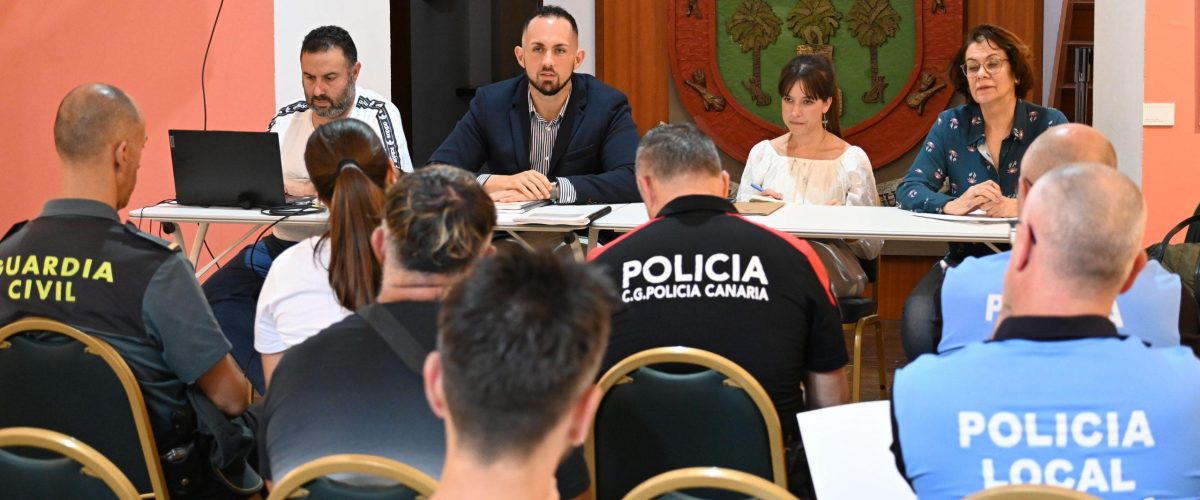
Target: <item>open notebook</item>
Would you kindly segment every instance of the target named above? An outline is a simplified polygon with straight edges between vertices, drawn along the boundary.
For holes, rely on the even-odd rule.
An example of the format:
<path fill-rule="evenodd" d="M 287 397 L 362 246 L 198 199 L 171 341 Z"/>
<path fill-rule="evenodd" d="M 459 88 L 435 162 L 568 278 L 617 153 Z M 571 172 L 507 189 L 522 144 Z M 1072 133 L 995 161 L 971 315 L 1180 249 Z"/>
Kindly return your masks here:
<path fill-rule="evenodd" d="M 505 225 L 537 224 L 548 225 L 577 226 L 585 226 L 598 218 L 611 212 L 613 207 L 606 205 L 548 205 L 534 208 L 522 213 L 512 213 L 498 212 L 498 224 Z"/>

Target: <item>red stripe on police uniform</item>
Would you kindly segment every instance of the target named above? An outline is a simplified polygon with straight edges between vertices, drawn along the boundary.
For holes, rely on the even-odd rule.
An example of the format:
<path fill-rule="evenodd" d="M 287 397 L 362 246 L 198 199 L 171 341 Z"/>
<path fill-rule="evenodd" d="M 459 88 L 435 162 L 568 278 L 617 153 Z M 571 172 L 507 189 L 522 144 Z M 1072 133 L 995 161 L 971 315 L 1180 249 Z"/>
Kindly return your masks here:
<path fill-rule="evenodd" d="M 822 262 L 809 243 L 805 240 L 795 236 L 777 230 L 768 226 L 751 221 L 735 212 L 730 212 L 728 215 L 734 216 L 746 222 L 762 228 L 779 237 L 786 241 L 803 254 L 805 255 L 810 265 L 813 269 L 816 275 L 832 305 L 836 307 L 838 304 L 831 291 L 827 272 Z"/>

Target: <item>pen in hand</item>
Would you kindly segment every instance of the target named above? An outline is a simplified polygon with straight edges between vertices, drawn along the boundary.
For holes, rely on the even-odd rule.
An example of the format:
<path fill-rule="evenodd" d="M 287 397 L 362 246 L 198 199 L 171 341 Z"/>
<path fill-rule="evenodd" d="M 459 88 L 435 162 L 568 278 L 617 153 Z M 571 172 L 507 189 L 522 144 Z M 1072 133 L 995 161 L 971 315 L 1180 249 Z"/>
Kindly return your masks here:
<path fill-rule="evenodd" d="M 757 191 L 760 192 L 764 191 L 764 188 L 755 183 L 751 183 L 750 186 Z"/>

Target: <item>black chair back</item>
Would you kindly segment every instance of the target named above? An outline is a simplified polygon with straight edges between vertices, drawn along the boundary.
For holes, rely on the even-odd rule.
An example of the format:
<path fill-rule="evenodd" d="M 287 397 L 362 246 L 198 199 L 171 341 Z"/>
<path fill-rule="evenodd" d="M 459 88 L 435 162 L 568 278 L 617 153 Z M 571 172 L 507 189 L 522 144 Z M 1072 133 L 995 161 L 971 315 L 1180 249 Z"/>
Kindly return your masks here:
<path fill-rule="evenodd" d="M 742 471 L 773 481 L 782 482 L 782 457 L 782 442 L 776 421 L 773 430 L 767 419 L 777 419 L 773 407 L 769 407 L 769 415 L 765 415 L 762 403 L 751 396 L 752 391 L 762 391 L 761 386 L 734 364 L 710 353 L 703 354 L 718 358 L 742 373 L 753 387 L 745 389 L 728 375 L 711 369 L 690 373 L 668 373 L 649 366 L 640 366 L 609 386 L 605 381 L 620 373 L 623 366 L 635 357 L 661 350 L 686 348 L 662 348 L 638 354 L 617 365 L 603 379 L 600 386 L 607 389 L 597 411 L 590 446 L 596 500 L 620 499 L 644 481 L 661 473 L 681 468 L 714 466 Z M 705 498 L 730 498 L 728 492 L 706 491 Z M 678 363 L 683 359 L 670 359 L 663 362 Z"/>
<path fill-rule="evenodd" d="M 158 468 L 158 462 L 148 466 L 145 445 L 151 446 L 149 457 L 156 455 L 152 438 L 145 444 L 145 435 L 140 434 L 131 395 L 141 407 L 141 420 L 148 435 L 149 425 L 141 395 L 128 367 L 108 344 L 76 331 L 91 340 L 91 347 L 62 333 L 39 330 L 14 331 L 13 324 L 0 331 L 0 366 L 0 428 L 24 426 L 49 429 L 85 442 L 113 462 L 140 492 L 157 491 L 150 470 Z M 30 458 L 46 458 L 46 453 L 22 448 L 18 453 Z M 120 363 L 128 380 L 124 384 L 108 357 Z M 130 395 L 128 384 L 131 380 L 134 394 Z"/>
<path fill-rule="evenodd" d="M 340 454 L 327 456 L 310 461 L 287 473 L 275 486 L 266 500 L 282 500 L 301 497 L 311 500 L 408 500 L 430 497 L 438 485 L 435 480 L 413 467 L 398 461 L 378 456 L 355 454 Z M 378 487 L 344 483 L 330 478 L 330 476 L 344 474 L 375 476 L 389 480 L 396 485 Z"/>
<path fill-rule="evenodd" d="M 56 455 L 51 458 L 33 458 L 25 455 L 33 448 L 12 449 L 0 449 L 0 483 L 4 489 L 3 497 L 10 500 L 71 499 L 85 500 L 98 499 L 117 499 L 116 495 L 102 480 L 84 474 L 82 464 L 69 458 Z"/>

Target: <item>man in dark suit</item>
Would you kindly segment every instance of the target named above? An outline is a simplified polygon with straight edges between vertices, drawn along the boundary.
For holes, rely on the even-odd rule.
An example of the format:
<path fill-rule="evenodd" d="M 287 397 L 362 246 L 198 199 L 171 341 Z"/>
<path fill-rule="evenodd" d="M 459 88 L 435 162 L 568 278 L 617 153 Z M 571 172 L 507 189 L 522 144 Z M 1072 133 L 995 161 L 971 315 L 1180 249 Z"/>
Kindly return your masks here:
<path fill-rule="evenodd" d="M 578 48 L 578 30 L 574 18 L 563 8 L 549 5 L 536 9 L 525 24 L 521 45 L 514 48 L 517 61 L 525 70 L 525 75 L 479 88 L 467 113 L 430 159 L 428 163 L 445 163 L 478 172 L 485 163 L 490 173 L 480 173 L 477 178 L 491 197 L 499 202 L 547 199 L 560 203 L 615 203 L 640 201 L 632 170 L 639 137 L 624 94 L 589 75 L 572 73 L 583 61 L 586 53 Z"/>

